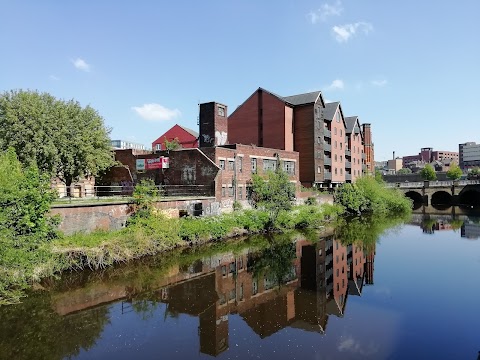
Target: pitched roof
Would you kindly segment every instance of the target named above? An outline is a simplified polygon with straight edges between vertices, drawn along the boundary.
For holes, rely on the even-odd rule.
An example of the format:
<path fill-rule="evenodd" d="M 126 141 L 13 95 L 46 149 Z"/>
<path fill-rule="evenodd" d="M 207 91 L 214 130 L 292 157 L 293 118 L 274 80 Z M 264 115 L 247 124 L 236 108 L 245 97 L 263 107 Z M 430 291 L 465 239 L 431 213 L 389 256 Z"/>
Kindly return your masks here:
<path fill-rule="evenodd" d="M 306 93 L 283 97 L 284 101 L 285 101 L 293 105 L 302 105 L 306 104 L 315 103 L 320 96 L 321 99 L 321 93 L 320 91 L 316 91 L 314 92 Z"/>
<path fill-rule="evenodd" d="M 308 93 L 300 94 L 284 97 L 260 87 L 253 93 L 240 105 L 229 115 L 231 116 L 252 97 L 259 91 L 265 92 L 275 97 L 286 104 L 293 106 L 305 105 L 306 104 L 315 103 L 319 98 L 323 104 L 325 104 L 322 96 L 321 91 L 317 91 Z"/>
<path fill-rule="evenodd" d="M 358 118 L 357 116 L 353 116 L 351 117 L 345 117 L 346 129 L 346 133 L 352 133 L 353 130 L 356 122 Z"/>
<path fill-rule="evenodd" d="M 199 135 L 199 133 L 193 130 L 177 124 L 178 126 L 184 130 L 189 133 L 193 136 L 198 137 Z"/>
<path fill-rule="evenodd" d="M 340 104 L 340 102 L 330 102 L 332 103 L 327 103 L 325 104 L 324 119 L 332 121 L 337 109 Z"/>

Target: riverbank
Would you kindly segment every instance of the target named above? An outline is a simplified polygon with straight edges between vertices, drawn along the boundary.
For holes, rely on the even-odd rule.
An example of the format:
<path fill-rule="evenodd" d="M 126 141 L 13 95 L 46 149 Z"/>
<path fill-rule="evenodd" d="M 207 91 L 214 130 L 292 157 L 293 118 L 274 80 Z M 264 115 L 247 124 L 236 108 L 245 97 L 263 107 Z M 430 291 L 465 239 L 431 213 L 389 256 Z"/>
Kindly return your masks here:
<path fill-rule="evenodd" d="M 47 188 L 43 193 L 36 192 L 38 181 L 32 182 L 32 187 L 22 192 L 25 198 L 11 197 L 26 214 L 18 220 L 5 212 L 3 220 L 7 225 L 0 232 L 0 304 L 18 302 L 27 289 L 44 278 L 57 275 L 64 271 L 89 268 L 94 270 L 175 249 L 243 235 L 265 232 L 282 232 L 293 229 L 317 229 L 347 213 L 393 214 L 411 212 L 411 203 L 394 189 L 387 189 L 372 178 L 367 177 L 358 180 L 356 184 L 346 184 L 335 193 L 335 205 L 310 203 L 292 208 L 292 191 L 279 197 L 280 190 L 273 189 L 274 181 L 259 185 L 256 208 L 247 210 L 237 210 L 229 214 L 207 217 L 170 218 L 154 207 L 153 201 L 158 195 L 154 187 L 144 184 L 137 185 L 134 195 L 135 200 L 133 214 L 128 220 L 125 228 L 114 231 L 98 231 L 87 234 L 83 233 L 67 236 L 55 230 L 55 220 L 45 215 L 52 200 Z M 41 208 L 32 210 L 32 206 L 38 198 L 42 199 Z M 282 189 L 287 185 L 279 183 L 278 189 Z"/>
<path fill-rule="evenodd" d="M 324 204 L 322 205 L 304 205 L 295 207 L 290 211 L 280 212 L 273 227 L 268 228 L 271 220 L 269 214 L 262 210 L 242 210 L 214 217 L 203 217 L 169 218 L 159 211 L 138 211 L 138 216 L 132 217 L 125 228 L 117 231 L 98 231 L 88 234 L 80 233 L 70 236 L 62 236 L 37 246 L 33 246 L 26 252 L 24 248 L 10 249 L 10 259 L 2 259 L 11 266 L 1 268 L 0 295 L 0 304 L 5 304 L 18 302 L 26 289 L 43 278 L 53 276 L 64 271 L 89 268 L 94 270 L 175 249 L 233 237 L 270 231 L 284 231 L 292 229 L 318 228 L 337 218 L 344 211 L 340 206 Z"/>

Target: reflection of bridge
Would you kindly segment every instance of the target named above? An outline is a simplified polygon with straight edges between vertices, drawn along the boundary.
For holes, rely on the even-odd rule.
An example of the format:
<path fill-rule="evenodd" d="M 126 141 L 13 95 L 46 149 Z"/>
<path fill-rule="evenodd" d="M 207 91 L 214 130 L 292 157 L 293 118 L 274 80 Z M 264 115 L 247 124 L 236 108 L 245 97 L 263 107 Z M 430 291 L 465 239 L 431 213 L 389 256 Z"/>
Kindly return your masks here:
<path fill-rule="evenodd" d="M 422 203 L 426 205 L 457 205 L 480 206 L 480 180 L 464 180 L 460 181 L 432 181 L 416 182 L 394 183 L 387 184 L 388 187 L 393 187 L 397 188 L 416 203 Z"/>

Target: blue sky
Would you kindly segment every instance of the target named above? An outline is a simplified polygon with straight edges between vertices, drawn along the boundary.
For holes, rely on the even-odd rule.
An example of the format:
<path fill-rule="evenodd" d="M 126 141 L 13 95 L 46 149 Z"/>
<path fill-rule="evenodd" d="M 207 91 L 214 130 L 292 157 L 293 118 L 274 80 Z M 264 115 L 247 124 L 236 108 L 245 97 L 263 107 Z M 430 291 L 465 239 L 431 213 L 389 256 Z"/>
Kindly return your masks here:
<path fill-rule="evenodd" d="M 313 1 L 284 0 L 270 1 L 247 0 L 161 1 L 44 1 L 0 0 L 1 10 L 2 54 L 0 58 L 0 91 L 15 89 L 31 89 L 48 92 L 59 98 L 76 100 L 97 109 L 112 130 L 111 137 L 143 143 L 148 146 L 165 131 L 177 123 L 197 130 L 198 103 L 216 101 L 227 104 L 230 113 L 260 86 L 283 96 L 322 89 L 325 100 L 341 102 L 345 115 L 358 115 L 363 123 L 372 123 L 376 160 L 388 160 L 394 150 L 397 156 L 417 154 L 421 147 L 432 147 L 436 150 L 458 151 L 458 144 L 468 141 L 480 142 L 479 128 L 480 62 L 480 0 L 460 0 L 456 2 L 407 0 L 400 2 L 373 0 Z"/>

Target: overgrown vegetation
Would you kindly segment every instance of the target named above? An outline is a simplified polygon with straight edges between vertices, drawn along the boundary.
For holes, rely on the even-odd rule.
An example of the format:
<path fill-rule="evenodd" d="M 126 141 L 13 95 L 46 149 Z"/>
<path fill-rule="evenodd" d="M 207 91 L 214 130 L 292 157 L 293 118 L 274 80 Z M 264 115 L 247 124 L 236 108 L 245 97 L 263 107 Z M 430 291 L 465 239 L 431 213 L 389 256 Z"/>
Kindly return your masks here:
<path fill-rule="evenodd" d="M 267 225 L 268 228 L 274 228 L 278 217 L 281 212 L 290 210 L 292 208 L 295 197 L 295 185 L 289 181 L 288 174 L 277 164 L 276 171 L 268 171 L 266 178 L 264 178 L 255 173 L 252 177 L 252 199 L 254 206 L 267 212 L 269 216 L 269 222 Z"/>
<path fill-rule="evenodd" d="M 47 249 L 48 242 L 57 237 L 56 227 L 57 219 L 48 216 L 50 205 L 56 195 L 50 190 L 48 178 L 41 175 L 35 165 L 23 168 L 14 151 L 11 147 L 8 151 L 0 154 L 0 304 L 4 303 L 6 299 L 18 300 L 22 290 L 28 286 L 27 280 L 37 280 L 44 275 L 50 275 L 55 268 L 55 260 Z"/>
<path fill-rule="evenodd" d="M 335 203 L 344 207 L 346 212 L 352 214 L 372 213 L 373 214 L 394 214 L 409 213 L 412 208 L 411 200 L 405 197 L 398 189 L 392 188 L 388 188 L 382 183 L 377 182 L 373 177 L 366 176 L 358 179 L 354 184 L 347 183 L 337 189 L 334 195 Z"/>

